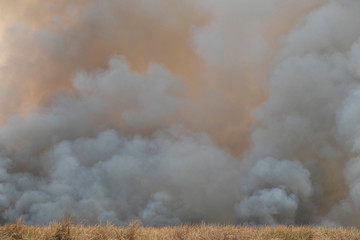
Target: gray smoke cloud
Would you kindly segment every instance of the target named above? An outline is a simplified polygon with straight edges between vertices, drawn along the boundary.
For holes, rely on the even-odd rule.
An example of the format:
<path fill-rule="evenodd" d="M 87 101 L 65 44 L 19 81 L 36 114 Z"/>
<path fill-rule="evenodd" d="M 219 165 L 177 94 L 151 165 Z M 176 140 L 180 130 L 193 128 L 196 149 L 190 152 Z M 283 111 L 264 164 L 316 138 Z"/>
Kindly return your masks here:
<path fill-rule="evenodd" d="M 2 177 L 1 198 L 2 222 L 13 221 L 21 215 L 28 223 L 42 224 L 66 216 L 71 216 L 75 221 L 95 224 L 109 220 L 116 224 L 126 224 L 137 218 L 147 225 L 179 224 L 183 222 L 198 222 L 204 219 L 211 221 L 225 221 L 234 214 L 233 205 L 240 193 L 237 183 L 239 165 L 236 158 L 232 156 L 228 150 L 218 147 L 206 133 L 194 133 L 187 130 L 173 119 L 180 104 L 186 100 L 181 97 L 184 87 L 180 81 L 159 65 L 151 65 L 145 75 L 132 72 L 124 59 L 115 58 L 110 61 L 108 69 L 94 74 L 80 73 L 74 77 L 73 83 L 75 93 L 58 95 L 50 106 L 38 112 L 10 118 L 1 130 L 1 167 Z M 146 129 L 155 129 L 151 133 L 147 131 L 141 134 Z M 171 126 L 166 127 L 168 122 L 172 122 Z"/>
<path fill-rule="evenodd" d="M 63 1 L 59 3 L 23 0 L 15 2 L 0 2 L 0 49 L 4 53 L 0 58 L 0 197 L 0 223 L 12 222 L 21 216 L 27 224 L 44 224 L 70 216 L 74 221 L 89 224 L 110 221 L 121 226 L 137 218 L 146 225 L 175 225 L 188 222 L 259 224 L 299 224 L 356 226 L 360 213 L 360 109 L 360 39 L 360 3 L 352 0 L 337 1 L 323 0 L 218 1 L 112 0 L 107 1 L 93 0 Z"/>

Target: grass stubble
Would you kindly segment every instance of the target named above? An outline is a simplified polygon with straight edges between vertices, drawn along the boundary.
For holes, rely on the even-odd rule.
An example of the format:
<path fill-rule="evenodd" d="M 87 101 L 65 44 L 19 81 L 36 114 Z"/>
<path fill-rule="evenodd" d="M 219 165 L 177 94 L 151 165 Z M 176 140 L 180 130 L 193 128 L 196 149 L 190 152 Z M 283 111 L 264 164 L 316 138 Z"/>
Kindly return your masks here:
<path fill-rule="evenodd" d="M 0 227 L 0 239 L 9 240 L 157 240 L 191 240 L 195 239 L 206 240 L 206 239 L 227 240 L 315 240 L 319 239 L 324 240 L 356 240 L 360 239 L 360 230 L 353 228 L 331 228 L 303 226 L 298 227 L 292 226 L 277 226 L 273 227 L 269 226 L 259 227 L 242 226 L 224 225 L 226 226 L 201 224 L 199 225 L 189 225 L 165 227 L 158 228 L 154 227 L 144 227 L 136 221 L 125 227 L 117 227 L 110 224 L 92 226 L 78 225 L 74 225 L 70 223 L 69 219 L 66 219 L 61 222 L 56 222 L 52 223 L 47 226 L 28 226 L 23 224 L 21 218 L 14 223 L 6 225 Z"/>

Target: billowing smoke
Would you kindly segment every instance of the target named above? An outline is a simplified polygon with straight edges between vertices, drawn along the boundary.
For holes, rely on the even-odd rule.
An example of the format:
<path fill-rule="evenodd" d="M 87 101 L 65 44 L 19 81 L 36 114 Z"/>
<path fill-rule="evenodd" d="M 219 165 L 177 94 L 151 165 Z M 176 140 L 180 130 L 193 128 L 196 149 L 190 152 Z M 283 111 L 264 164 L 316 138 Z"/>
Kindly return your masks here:
<path fill-rule="evenodd" d="M 268 0 L 194 0 L 82 0 L 58 2 L 31 0 L 0 2 L 0 193 L 0 223 L 11 222 L 20 217 L 28 224 L 44 224 L 68 216 L 77 222 L 92 224 L 109 221 L 121 226 L 137 218 L 146 225 L 175 225 L 188 222 L 259 224 L 298 224 L 359 226 L 360 208 L 360 2 L 353 0 Z"/>

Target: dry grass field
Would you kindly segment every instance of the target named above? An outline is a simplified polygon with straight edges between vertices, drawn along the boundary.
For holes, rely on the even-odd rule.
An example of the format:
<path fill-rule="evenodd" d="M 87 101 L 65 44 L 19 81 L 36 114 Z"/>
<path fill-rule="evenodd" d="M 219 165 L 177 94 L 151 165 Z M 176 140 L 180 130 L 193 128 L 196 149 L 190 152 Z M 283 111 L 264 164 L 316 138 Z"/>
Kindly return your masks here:
<path fill-rule="evenodd" d="M 187 225 L 176 227 L 165 227 L 161 228 L 143 227 L 136 222 L 131 223 L 128 227 L 116 227 L 111 225 L 91 226 L 73 225 L 66 221 L 59 223 L 54 223 L 48 226 L 25 226 L 19 219 L 15 224 L 11 224 L 0 227 L 0 239 L 9 239 L 20 240 L 24 239 L 41 240 L 110 240 L 114 239 L 123 240 L 152 240 L 158 239 L 171 240 L 175 239 L 182 240 L 188 239 L 191 240 L 196 239 L 243 240 L 258 240 L 262 239 L 271 240 L 305 240 L 309 239 L 313 240 L 320 239 L 325 240 L 329 239 L 340 240 L 351 240 L 360 239 L 360 233 L 357 229 L 331 228 L 315 228 L 306 226 L 302 227 L 288 227 L 284 226 L 272 227 L 261 227 L 221 226 L 205 225 L 205 224 L 193 226 Z"/>

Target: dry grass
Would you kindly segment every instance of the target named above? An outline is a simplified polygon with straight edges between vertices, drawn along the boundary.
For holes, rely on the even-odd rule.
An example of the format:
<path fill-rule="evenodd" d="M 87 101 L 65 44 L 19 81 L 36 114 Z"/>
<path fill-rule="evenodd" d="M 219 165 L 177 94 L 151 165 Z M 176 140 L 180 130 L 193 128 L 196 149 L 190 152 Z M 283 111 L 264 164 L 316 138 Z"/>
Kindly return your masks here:
<path fill-rule="evenodd" d="M 194 225 L 187 225 L 175 227 L 165 227 L 161 228 L 143 227 L 137 222 L 133 222 L 127 227 L 116 227 L 110 224 L 93 226 L 71 225 L 69 220 L 67 219 L 60 223 L 54 223 L 47 226 L 26 226 L 22 224 L 21 218 L 16 223 L 3 226 L 0 227 L 0 239 L 9 240 L 23 240 L 27 239 L 36 240 L 139 240 L 153 240 L 157 239 L 166 240 L 188 240 L 197 239 L 204 240 L 208 239 L 225 240 L 258 240 L 262 239 L 269 240 L 317 240 L 315 239 L 328 240 L 332 239 L 341 240 L 353 240 L 360 239 L 360 231 L 356 229 L 334 228 L 316 228 L 307 226 L 299 227 L 287 227 L 283 226 L 273 227 L 250 227 L 232 226 Z"/>

